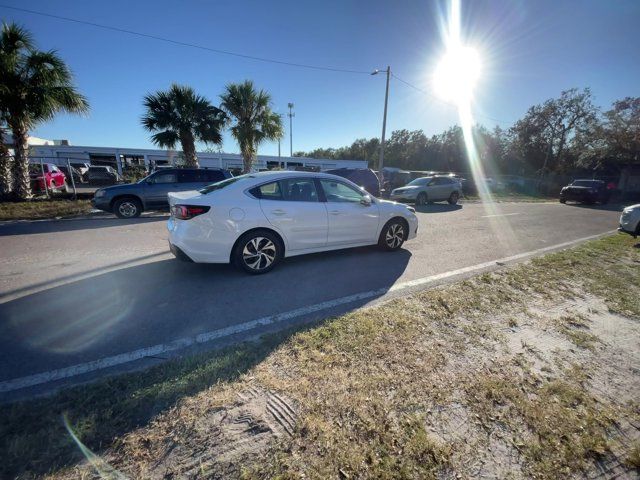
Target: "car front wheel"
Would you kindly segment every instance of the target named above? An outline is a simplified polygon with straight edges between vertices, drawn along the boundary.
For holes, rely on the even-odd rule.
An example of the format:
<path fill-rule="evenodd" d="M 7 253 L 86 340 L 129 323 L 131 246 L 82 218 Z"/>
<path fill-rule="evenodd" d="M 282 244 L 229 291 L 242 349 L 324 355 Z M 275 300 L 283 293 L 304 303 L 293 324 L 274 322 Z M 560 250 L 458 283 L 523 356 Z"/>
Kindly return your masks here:
<path fill-rule="evenodd" d="M 427 202 L 428 198 L 426 193 L 422 192 L 417 196 L 416 201 L 416 205 L 421 206 L 425 205 Z"/>
<path fill-rule="evenodd" d="M 390 251 L 395 251 L 402 247 L 404 242 L 407 237 L 408 231 L 406 223 L 399 219 L 392 219 L 383 227 L 378 244 L 383 250 Z"/>
<path fill-rule="evenodd" d="M 233 259 L 235 264 L 246 272 L 252 274 L 261 274 L 269 272 L 278 264 L 282 257 L 283 251 L 280 240 L 271 232 L 264 230 L 260 230 L 243 235 L 237 243 L 233 253 Z"/>
<path fill-rule="evenodd" d="M 115 202 L 113 210 L 117 217 L 127 219 L 139 217 L 142 212 L 142 207 L 141 203 L 137 199 L 129 198 L 123 198 L 125 199 L 120 199 Z"/>

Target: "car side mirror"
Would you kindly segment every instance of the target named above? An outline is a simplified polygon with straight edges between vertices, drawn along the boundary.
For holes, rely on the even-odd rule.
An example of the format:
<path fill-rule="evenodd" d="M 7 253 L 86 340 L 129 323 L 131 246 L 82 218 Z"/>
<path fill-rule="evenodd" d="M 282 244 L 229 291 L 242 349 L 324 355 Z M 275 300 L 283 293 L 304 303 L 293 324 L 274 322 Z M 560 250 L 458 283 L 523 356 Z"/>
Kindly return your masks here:
<path fill-rule="evenodd" d="M 372 201 L 371 197 L 367 195 L 360 200 L 360 204 L 364 206 L 371 206 L 372 202 Z"/>

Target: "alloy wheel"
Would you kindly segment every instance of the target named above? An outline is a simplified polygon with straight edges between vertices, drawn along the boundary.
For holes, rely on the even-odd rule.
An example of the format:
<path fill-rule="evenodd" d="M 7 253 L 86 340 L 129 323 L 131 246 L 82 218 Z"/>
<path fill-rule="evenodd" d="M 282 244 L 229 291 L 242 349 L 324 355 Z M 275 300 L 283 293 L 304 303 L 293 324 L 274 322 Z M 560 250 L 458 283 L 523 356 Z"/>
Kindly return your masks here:
<path fill-rule="evenodd" d="M 131 217 L 135 215 L 137 211 L 137 207 L 133 202 L 125 201 L 126 202 L 122 202 L 118 207 L 118 210 L 120 214 L 124 217 Z"/>
<path fill-rule="evenodd" d="M 245 245 L 242 254 L 242 259 L 246 266 L 253 270 L 258 271 L 269 267 L 274 261 L 276 257 L 276 247 L 270 239 L 260 236 L 252 238 Z"/>
<path fill-rule="evenodd" d="M 395 224 L 390 225 L 387 231 L 386 235 L 385 240 L 387 244 L 390 248 L 397 248 L 404 240 L 404 229 L 402 225 L 398 223 L 393 223 Z"/>

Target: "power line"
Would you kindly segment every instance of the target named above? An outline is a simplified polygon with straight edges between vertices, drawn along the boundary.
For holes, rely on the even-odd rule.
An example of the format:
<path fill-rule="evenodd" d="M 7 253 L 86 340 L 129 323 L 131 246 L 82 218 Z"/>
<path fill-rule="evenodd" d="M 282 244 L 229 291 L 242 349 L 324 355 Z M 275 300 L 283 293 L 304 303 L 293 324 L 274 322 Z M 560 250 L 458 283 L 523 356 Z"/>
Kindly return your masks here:
<path fill-rule="evenodd" d="M 418 87 L 404 80 L 393 73 L 392 72 L 392 77 L 409 87 L 427 96 L 440 102 L 456 108 L 458 107 L 454 104 L 438 97 L 425 90 Z M 499 123 L 511 125 L 514 122 L 509 122 L 497 119 L 486 115 L 478 114 L 477 116 Z"/>
<path fill-rule="evenodd" d="M 4 8 L 17 11 L 56 19 L 79 24 L 87 25 L 103 29 L 137 36 L 152 39 L 185 47 L 189 47 L 220 54 L 252 60 L 289 66 L 303 68 L 336 72 L 344 73 L 363 74 L 371 74 L 367 71 L 357 70 L 291 62 L 250 55 L 218 49 L 159 36 L 120 28 L 72 18 L 11 6 L 0 4 L 0 8 Z"/>

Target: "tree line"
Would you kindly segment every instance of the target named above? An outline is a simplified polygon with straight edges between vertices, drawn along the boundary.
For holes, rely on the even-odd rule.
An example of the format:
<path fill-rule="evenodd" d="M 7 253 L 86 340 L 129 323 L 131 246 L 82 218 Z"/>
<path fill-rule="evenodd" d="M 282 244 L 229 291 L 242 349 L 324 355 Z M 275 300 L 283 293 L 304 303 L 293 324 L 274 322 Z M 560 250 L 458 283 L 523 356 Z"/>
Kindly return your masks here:
<path fill-rule="evenodd" d="M 86 114 L 89 110 L 89 102 L 74 86 L 71 71 L 55 51 L 41 51 L 36 48 L 31 34 L 19 25 L 3 23 L 0 35 L 0 139 L 0 197 L 26 200 L 32 197 L 29 169 L 29 133 L 37 124 L 51 119 L 59 112 Z M 146 95 L 143 100 L 145 112 L 141 119 L 142 126 L 152 133 L 151 141 L 159 147 L 174 149 L 179 144 L 182 150 L 185 166 L 198 167 L 196 142 L 221 146 L 223 130 L 228 127 L 232 136 L 237 142 L 243 159 L 244 171 L 249 172 L 256 157 L 258 146 L 265 141 L 280 139 L 283 134 L 282 118 L 273 111 L 270 93 L 255 87 L 251 80 L 226 85 L 217 106 L 190 87 L 174 84 L 167 90 Z M 3 140 L 8 132 L 12 136 L 13 156 Z"/>
<path fill-rule="evenodd" d="M 578 170 L 615 171 L 625 165 L 640 164 L 640 97 L 629 97 L 613 102 L 610 108 L 604 111 L 594 105 L 592 93 L 588 88 L 581 90 L 575 88 L 561 92 L 560 96 L 530 107 L 522 118 L 507 130 L 496 126 L 492 131 L 477 123 L 472 130 L 478 155 L 486 171 L 491 174 L 544 175 L 552 172 L 566 173 Z M 467 172 L 469 161 L 461 127 L 456 125 L 439 134 L 427 137 L 422 130 L 395 130 L 385 145 L 385 165 L 410 170 Z M 355 140 L 350 146 L 338 148 L 320 148 L 306 152 L 296 152 L 294 156 L 341 159 L 366 159 L 372 168 L 376 168 L 380 142 L 377 138 Z"/>

